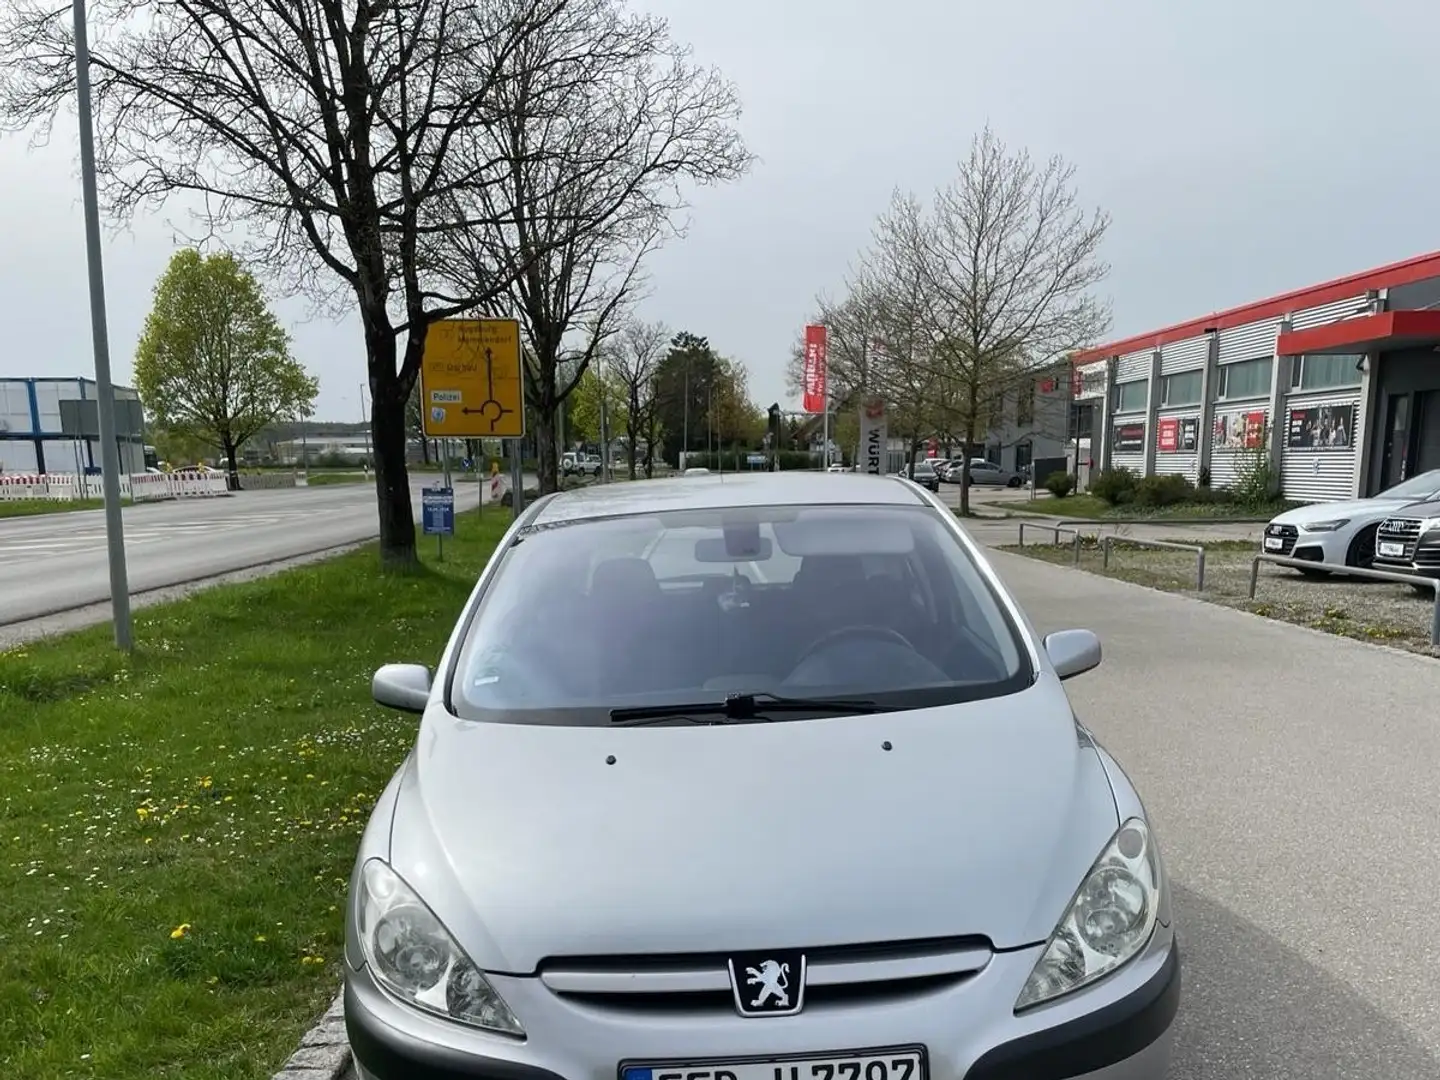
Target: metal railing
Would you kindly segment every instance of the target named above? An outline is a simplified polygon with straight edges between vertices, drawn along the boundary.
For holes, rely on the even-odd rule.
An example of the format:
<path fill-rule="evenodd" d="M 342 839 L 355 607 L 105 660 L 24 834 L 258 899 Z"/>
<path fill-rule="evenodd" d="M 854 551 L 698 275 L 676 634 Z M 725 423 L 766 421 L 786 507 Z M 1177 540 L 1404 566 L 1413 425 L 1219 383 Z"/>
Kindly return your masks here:
<path fill-rule="evenodd" d="M 1196 592 L 1203 592 L 1205 579 L 1206 551 L 1202 545 L 1150 539 L 1107 535 L 1102 538 L 1102 567 L 1108 570 L 1113 543 L 1121 543 L 1158 549 L 1183 551 L 1193 553 L 1196 557 Z"/>
<path fill-rule="evenodd" d="M 1073 562 L 1076 566 L 1080 565 L 1082 536 L 1078 531 L 1044 523 L 1028 522 L 1018 522 L 1019 535 L 1018 546 L 1023 548 L 1025 544 L 1025 531 L 1027 527 L 1033 530 L 1038 530 L 1052 534 L 1052 546 L 1061 546 L 1060 535 L 1064 533 L 1072 537 L 1073 555 Z"/>
<path fill-rule="evenodd" d="M 1418 588 L 1430 588 L 1434 596 L 1430 634 L 1430 643 L 1432 647 L 1440 646 L 1440 580 L 1401 571 L 1380 570 L 1346 566 L 1342 567 L 1289 557 L 1261 553 L 1253 557 L 1249 581 L 1248 598 L 1254 600 L 1258 584 L 1259 566 L 1263 563 L 1301 570 L 1322 570 L 1331 574 L 1408 585 Z"/>

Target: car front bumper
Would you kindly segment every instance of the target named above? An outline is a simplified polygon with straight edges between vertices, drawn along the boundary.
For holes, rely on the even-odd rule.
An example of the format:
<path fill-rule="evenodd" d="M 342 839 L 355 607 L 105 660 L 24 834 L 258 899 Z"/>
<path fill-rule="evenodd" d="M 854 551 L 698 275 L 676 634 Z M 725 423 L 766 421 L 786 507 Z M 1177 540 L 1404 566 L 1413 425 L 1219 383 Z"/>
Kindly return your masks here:
<path fill-rule="evenodd" d="M 1309 532 L 1299 528 L 1295 537 L 1275 537 L 1267 527 L 1261 549 L 1265 554 L 1277 555 L 1324 564 L 1345 566 L 1353 534 L 1342 531 L 1323 531 Z M 1274 547 L 1273 543 L 1266 543 L 1264 539 L 1279 539 L 1283 545 L 1279 548 Z"/>
<path fill-rule="evenodd" d="M 812 1055 L 913 1044 L 926 1046 L 929 1080 L 1161 1080 L 1170 1064 L 1172 1023 L 1180 1002 L 1180 953 L 1172 929 L 1161 924 L 1142 954 L 1099 983 L 1016 1017 L 1012 1006 L 1042 949 L 1038 946 L 994 955 L 986 968 L 957 986 L 871 1005 L 826 1005 L 788 1017 L 690 1016 L 675 1011 L 640 1017 L 628 1011 L 571 1004 L 553 995 L 538 979 L 494 976 L 490 980 L 528 1030 L 524 1040 L 491 1035 L 418 1012 L 378 988 L 367 970 L 347 970 L 345 1008 L 347 1029 L 360 1080 L 617 1080 L 620 1062 L 696 1062 L 720 1059 Z"/>

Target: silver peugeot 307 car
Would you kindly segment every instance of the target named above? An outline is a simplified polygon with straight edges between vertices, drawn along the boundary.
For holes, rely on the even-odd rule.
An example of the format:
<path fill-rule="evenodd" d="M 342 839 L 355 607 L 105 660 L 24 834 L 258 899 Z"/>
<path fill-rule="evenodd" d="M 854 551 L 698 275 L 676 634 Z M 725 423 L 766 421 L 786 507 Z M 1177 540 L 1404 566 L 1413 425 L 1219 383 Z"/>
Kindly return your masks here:
<path fill-rule="evenodd" d="M 1039 636 L 953 514 L 920 486 L 900 478 L 792 473 L 706 476 L 581 489 L 536 500 L 507 533 L 464 609 L 437 668 L 392 664 L 374 674 L 376 700 L 420 715 L 417 743 L 377 802 L 357 856 L 347 922 L 346 1025 L 360 1076 L 380 1080 L 476 1077 L 509 1080 L 1155 1080 L 1166 1072 L 1181 983 L 1166 872 L 1142 802 L 1120 768 L 1075 717 L 1061 682 L 1100 663 L 1100 643 L 1085 629 Z"/>

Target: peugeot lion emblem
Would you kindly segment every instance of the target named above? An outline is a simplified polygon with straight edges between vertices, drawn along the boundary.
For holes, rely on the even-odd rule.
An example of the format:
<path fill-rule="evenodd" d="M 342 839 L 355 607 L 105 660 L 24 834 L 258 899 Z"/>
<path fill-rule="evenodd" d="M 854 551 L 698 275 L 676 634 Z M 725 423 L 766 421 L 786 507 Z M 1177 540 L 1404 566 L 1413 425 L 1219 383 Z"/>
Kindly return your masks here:
<path fill-rule="evenodd" d="M 803 1006 L 806 975 L 806 955 L 797 951 L 772 951 L 774 952 L 739 954 L 729 958 L 729 972 L 737 1013 L 746 1017 L 783 1016 L 800 1012 Z"/>

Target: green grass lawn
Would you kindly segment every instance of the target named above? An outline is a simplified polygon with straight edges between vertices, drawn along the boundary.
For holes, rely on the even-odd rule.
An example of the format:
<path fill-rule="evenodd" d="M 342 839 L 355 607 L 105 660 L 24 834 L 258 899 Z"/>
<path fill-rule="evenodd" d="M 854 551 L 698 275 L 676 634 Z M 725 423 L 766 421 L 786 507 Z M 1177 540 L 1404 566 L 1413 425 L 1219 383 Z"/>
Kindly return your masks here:
<path fill-rule="evenodd" d="M 82 510 L 98 509 L 103 507 L 103 500 L 94 499 L 74 500 L 27 499 L 25 500 L 0 500 L 0 518 L 21 517 L 70 512 Z"/>
<path fill-rule="evenodd" d="M 381 576 L 373 548 L 319 565 L 136 612 L 137 652 L 126 659 L 111 648 L 109 626 L 0 654 L 0 1076 L 42 1080 L 77 1077 L 135 1080 L 170 1077 L 261 1080 L 276 1071 L 339 987 L 346 884 L 360 833 L 374 800 L 414 740 L 415 720 L 372 704 L 368 682 L 375 666 L 394 659 L 435 663 L 456 617 L 510 516 L 462 517 L 438 564 L 431 544 L 420 544 L 425 565 L 410 576 Z"/>
<path fill-rule="evenodd" d="M 1289 504 L 1277 504 L 1271 508 L 1258 508 L 1218 502 L 1187 503 L 1157 508 L 1148 508 L 1131 505 L 1113 506 L 1090 494 L 1077 494 L 1060 499 L 1047 498 L 1016 506 L 1004 504 L 1004 509 L 1016 516 L 1041 515 L 1054 517 L 1101 520 L 1109 518 L 1152 520 L 1218 518 L 1238 518 L 1266 520 L 1287 508 Z"/>

